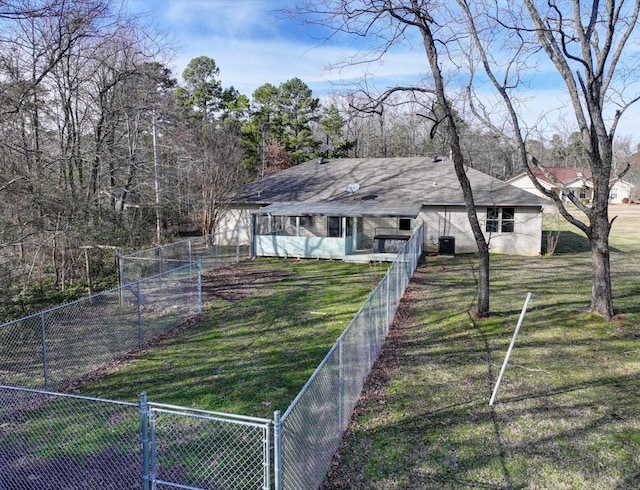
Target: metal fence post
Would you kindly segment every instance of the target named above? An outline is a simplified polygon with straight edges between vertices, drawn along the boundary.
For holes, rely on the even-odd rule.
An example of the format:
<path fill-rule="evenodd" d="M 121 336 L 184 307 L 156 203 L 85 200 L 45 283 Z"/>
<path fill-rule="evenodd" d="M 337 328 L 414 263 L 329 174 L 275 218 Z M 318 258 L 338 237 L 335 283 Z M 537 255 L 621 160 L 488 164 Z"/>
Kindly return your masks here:
<path fill-rule="evenodd" d="M 43 312 L 40 316 L 41 333 L 42 351 L 43 365 L 44 387 L 45 390 L 48 389 L 48 373 L 47 360 L 46 337 L 46 322 L 45 313 Z"/>
<path fill-rule="evenodd" d="M 140 281 L 137 281 L 136 283 L 137 295 L 136 293 L 137 305 L 137 312 L 138 330 L 138 334 L 139 348 L 141 348 L 143 343 L 142 320 L 141 302 Z"/>
<path fill-rule="evenodd" d="M 339 386 L 338 407 L 339 433 L 341 434 L 344 429 L 344 387 L 344 371 L 343 348 L 343 339 L 340 339 L 338 344 L 339 354 Z"/>
<path fill-rule="evenodd" d="M 202 283 L 202 271 L 201 258 L 198 258 L 197 262 L 198 266 L 198 314 L 202 314 L 203 312 L 203 306 Z"/>
<path fill-rule="evenodd" d="M 519 332 L 527 310 L 528 304 L 533 297 L 533 293 L 528 292 L 522 309 L 519 318 L 503 363 L 491 397 L 489 403 L 491 407 L 494 403 L 495 399 L 506 368 L 517 337 Z"/>
<path fill-rule="evenodd" d="M 282 461 L 282 431 L 280 415 L 280 411 L 276 410 L 274 413 L 274 486 L 275 490 L 282 490 L 282 467 L 281 469 Z"/>
<path fill-rule="evenodd" d="M 367 322 L 361 322 L 364 323 L 363 331 L 364 346 L 366 350 L 366 359 L 367 371 L 368 373 L 373 364 L 373 356 L 371 350 L 371 330 Z M 362 313 L 364 317 L 364 310 L 363 308 Z"/>
<path fill-rule="evenodd" d="M 148 410 L 148 417 L 149 423 L 148 427 L 149 433 L 149 452 L 150 456 L 149 461 L 149 475 L 151 486 L 151 490 L 156 490 L 157 464 L 157 452 L 156 429 L 156 424 L 155 415 L 152 410 Z"/>
<path fill-rule="evenodd" d="M 388 334 L 390 321 L 390 288 L 391 278 L 390 274 L 391 270 L 390 268 L 389 271 L 385 277 L 386 281 L 386 318 L 384 330 L 385 330 L 385 336 Z"/>
<path fill-rule="evenodd" d="M 380 343 L 380 337 L 377 322 L 375 322 L 374 316 L 372 310 L 372 295 L 370 295 L 367 300 L 368 306 L 367 310 L 368 316 L 368 321 L 367 323 L 370 334 L 372 334 L 375 341 L 376 353 L 378 350 L 378 346 Z"/>
<path fill-rule="evenodd" d="M 217 268 L 219 267 L 219 249 L 216 238 L 216 236 L 214 233 L 213 237 L 214 257 L 214 267 Z"/>
<path fill-rule="evenodd" d="M 141 428 L 140 437 L 142 457 L 142 484 L 143 490 L 151 490 L 150 468 L 149 459 L 149 411 L 147 399 L 147 395 L 144 391 L 140 396 L 140 416 Z"/>
<path fill-rule="evenodd" d="M 394 313 L 397 308 L 402 294 L 401 288 L 402 270 L 401 263 L 397 263 L 396 282 L 396 292 L 394 306 Z"/>
<path fill-rule="evenodd" d="M 118 265 L 118 283 L 120 287 L 121 288 L 122 288 L 125 284 L 124 271 L 123 256 L 119 253 L 116 254 Z M 120 290 L 120 303 L 122 306 L 123 302 L 123 298 L 122 289 L 121 289 Z"/>

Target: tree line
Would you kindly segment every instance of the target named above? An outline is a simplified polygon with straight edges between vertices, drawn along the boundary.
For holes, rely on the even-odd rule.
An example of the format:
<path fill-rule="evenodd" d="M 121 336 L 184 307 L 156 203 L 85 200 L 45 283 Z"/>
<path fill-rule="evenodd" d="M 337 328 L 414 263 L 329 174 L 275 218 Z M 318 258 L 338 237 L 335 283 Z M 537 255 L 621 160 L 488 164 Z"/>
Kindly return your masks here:
<path fill-rule="evenodd" d="M 449 155 L 452 135 L 442 123 L 445 104 L 427 91 L 391 91 L 381 95 L 358 89 L 316 96 L 304 81 L 293 78 L 277 85 L 265 83 L 248 96 L 223 83 L 223 72 L 211 56 L 193 58 L 178 78 L 167 66 L 173 49 L 164 34 L 140 23 L 118 3 L 105 0 L 0 0 L 0 197 L 4 205 L 0 208 L 0 319 L 18 316 L 38 307 L 38 301 L 50 295 L 53 303 L 85 291 L 85 258 L 92 253 L 94 280 L 105 287 L 115 284 L 114 251 L 125 251 L 164 242 L 182 233 L 214 233 L 229 195 L 241 184 L 314 158 Z M 453 110 L 465 163 L 502 179 L 521 172 L 517 151 L 507 138 L 469 122 L 468 115 Z M 555 165 L 586 166 L 586 149 L 579 133 L 558 134 L 549 141 L 529 141 L 532 156 Z M 618 148 L 621 155 L 633 152 L 628 142 Z"/>

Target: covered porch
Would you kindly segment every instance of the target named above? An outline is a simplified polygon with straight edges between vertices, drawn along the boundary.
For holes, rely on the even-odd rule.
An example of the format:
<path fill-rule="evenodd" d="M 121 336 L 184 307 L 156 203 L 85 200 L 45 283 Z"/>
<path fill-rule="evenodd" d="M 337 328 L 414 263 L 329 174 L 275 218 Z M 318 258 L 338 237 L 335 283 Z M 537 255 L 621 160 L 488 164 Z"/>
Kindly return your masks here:
<path fill-rule="evenodd" d="M 418 226 L 416 219 L 421 208 L 421 202 L 407 205 L 392 205 L 359 201 L 344 201 L 342 202 L 312 202 L 274 203 L 252 212 L 252 256 L 265 256 L 334 259 L 356 261 L 391 261 Z"/>

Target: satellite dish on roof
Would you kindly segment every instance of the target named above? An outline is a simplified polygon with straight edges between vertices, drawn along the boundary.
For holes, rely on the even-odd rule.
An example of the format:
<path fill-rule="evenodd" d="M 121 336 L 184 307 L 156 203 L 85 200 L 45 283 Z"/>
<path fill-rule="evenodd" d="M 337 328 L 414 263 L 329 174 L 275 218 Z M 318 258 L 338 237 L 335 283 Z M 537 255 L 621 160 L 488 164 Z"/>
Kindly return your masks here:
<path fill-rule="evenodd" d="M 360 186 L 358 183 L 350 183 L 352 184 L 348 184 L 345 188 L 345 191 L 349 193 L 350 194 L 354 194 L 359 190 Z"/>

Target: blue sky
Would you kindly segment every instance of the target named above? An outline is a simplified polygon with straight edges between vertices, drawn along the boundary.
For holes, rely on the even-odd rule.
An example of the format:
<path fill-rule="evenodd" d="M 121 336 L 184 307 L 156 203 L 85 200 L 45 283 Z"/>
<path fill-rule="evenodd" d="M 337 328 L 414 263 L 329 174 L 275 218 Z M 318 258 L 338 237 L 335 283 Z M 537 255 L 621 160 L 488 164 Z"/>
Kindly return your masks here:
<path fill-rule="evenodd" d="M 323 42 L 324 33 L 320 29 L 291 20 L 283 12 L 296 0 L 128 0 L 128 10 L 141 16 L 144 22 L 156 24 L 176 40 L 176 57 L 168 64 L 180 81 L 183 69 L 192 58 L 203 55 L 214 58 L 220 69 L 220 79 L 224 87 L 232 86 L 249 97 L 255 89 L 265 83 L 279 84 L 297 76 L 308 85 L 316 96 L 321 96 L 348 83 L 374 80 L 377 88 L 382 89 L 395 85 L 407 85 L 420 79 L 427 68 L 425 56 L 420 42 L 398 46 L 386 54 L 383 60 L 365 65 L 347 66 L 339 70 L 328 68 L 363 51 L 363 40 L 344 36 L 333 37 L 330 42 Z M 525 103 L 529 124 L 536 125 L 539 115 L 563 104 L 567 97 L 549 83 L 552 77 L 539 76 L 529 94 L 529 102 Z M 544 123 L 537 124 L 540 129 L 558 133 L 564 125 L 570 131 L 573 125 L 572 117 L 557 110 L 550 112 Z M 640 104 L 620 123 L 618 135 L 629 134 L 637 144 L 640 140 L 636 128 L 640 115 Z"/>
<path fill-rule="evenodd" d="M 178 55 L 170 65 L 174 73 L 179 79 L 186 64 L 195 57 L 203 55 L 214 58 L 220 69 L 220 78 L 225 88 L 232 85 L 242 93 L 249 95 L 259 86 L 268 82 L 277 85 L 296 76 L 312 87 L 314 93 L 326 93 L 336 84 L 355 79 L 360 80 L 365 73 L 388 82 L 416 79 L 416 57 L 408 53 L 399 51 L 386 58 L 383 63 L 333 70 L 327 67 L 354 55 L 358 50 L 351 38 L 333 38 L 330 44 L 323 42 L 324 33 L 319 29 L 290 20 L 282 11 L 293 2 L 285 0 L 129 0 L 129 9 L 133 12 L 145 15 L 144 20 L 165 29 L 176 39 Z"/>

